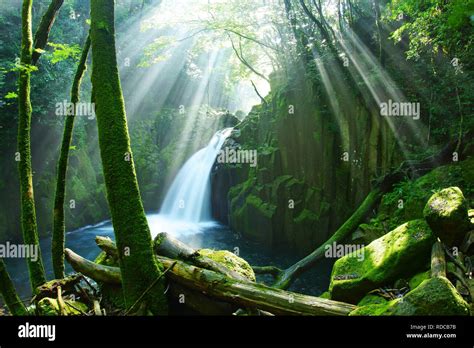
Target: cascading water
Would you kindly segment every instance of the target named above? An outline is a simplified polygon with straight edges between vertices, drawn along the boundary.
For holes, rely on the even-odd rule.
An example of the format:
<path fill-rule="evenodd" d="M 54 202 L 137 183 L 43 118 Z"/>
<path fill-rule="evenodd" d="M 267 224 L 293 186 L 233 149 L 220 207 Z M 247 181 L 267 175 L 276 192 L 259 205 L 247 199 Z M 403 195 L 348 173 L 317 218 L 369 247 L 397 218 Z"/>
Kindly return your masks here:
<path fill-rule="evenodd" d="M 184 165 L 180 170 L 167 193 L 163 202 L 160 214 L 167 216 L 171 219 L 197 223 L 211 220 L 210 183 L 210 175 L 212 167 L 219 152 L 224 142 L 231 133 L 232 128 L 226 128 L 215 133 L 208 145 L 204 148 L 196 152 Z"/>

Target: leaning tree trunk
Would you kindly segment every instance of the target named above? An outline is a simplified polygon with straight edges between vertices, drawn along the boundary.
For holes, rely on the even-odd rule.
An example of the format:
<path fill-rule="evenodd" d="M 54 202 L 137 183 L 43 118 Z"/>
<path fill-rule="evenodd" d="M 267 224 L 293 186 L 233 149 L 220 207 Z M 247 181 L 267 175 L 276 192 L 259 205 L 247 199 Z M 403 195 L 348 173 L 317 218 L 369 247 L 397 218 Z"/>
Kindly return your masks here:
<path fill-rule="evenodd" d="M 12 281 L 8 273 L 3 260 L 4 259 L 0 259 L 0 293 L 3 297 L 4 301 L 12 315 L 27 315 L 28 311 L 18 296 Z"/>
<path fill-rule="evenodd" d="M 46 281 L 41 255 L 36 221 L 35 204 L 34 200 L 30 140 L 30 133 L 32 109 L 30 97 L 30 79 L 32 59 L 32 50 L 33 50 L 31 22 L 32 12 L 32 0 L 24 0 L 22 7 L 22 35 L 21 64 L 19 80 L 19 93 L 18 100 L 19 110 L 18 133 L 18 161 L 21 202 L 21 227 L 25 244 L 32 245 L 38 248 L 38 257 L 36 261 L 29 259 L 27 260 L 30 278 L 31 287 L 34 289 Z"/>
<path fill-rule="evenodd" d="M 91 0 L 91 42 L 93 62 L 92 75 L 100 149 L 108 201 L 115 235 L 119 252 L 119 263 L 122 275 L 122 282 L 126 306 L 131 307 L 145 292 L 144 301 L 153 314 L 163 314 L 167 312 L 167 304 L 164 292 L 164 277 L 155 283 L 150 291 L 146 290 L 161 276 L 160 267 L 153 254 L 151 237 L 140 195 L 131 151 L 124 102 L 120 82 L 116 58 L 114 18 L 114 0 Z"/>
<path fill-rule="evenodd" d="M 75 117 L 75 107 L 74 114 L 67 117 L 65 122 L 62 141 L 58 163 L 56 187 L 53 214 L 52 252 L 52 261 L 55 278 L 64 278 L 64 248 L 65 230 L 64 207 L 66 180 L 67 169 L 69 152 L 71 141 Z M 90 37 L 88 36 L 84 45 L 81 57 L 75 75 L 71 91 L 71 103 L 75 106 L 79 100 L 80 92 L 80 87 L 83 76 L 86 70 L 86 63 L 90 45 Z"/>
<path fill-rule="evenodd" d="M 52 0 L 46 11 L 43 16 L 40 22 L 34 38 L 34 46 L 35 50 L 32 54 L 32 63 L 34 66 L 37 62 L 41 54 L 41 50 L 45 48 L 48 40 L 49 34 L 59 11 L 64 1 L 65 0 Z"/>
<path fill-rule="evenodd" d="M 326 246 L 330 245 L 334 242 L 338 242 L 344 239 L 359 226 L 367 214 L 374 206 L 378 201 L 382 195 L 381 190 L 377 188 L 370 192 L 363 202 L 359 207 L 351 216 L 329 239 L 310 254 L 287 269 L 282 272 L 278 277 L 274 286 L 278 288 L 285 289 L 289 287 L 297 276 L 313 266 L 324 254 Z"/>

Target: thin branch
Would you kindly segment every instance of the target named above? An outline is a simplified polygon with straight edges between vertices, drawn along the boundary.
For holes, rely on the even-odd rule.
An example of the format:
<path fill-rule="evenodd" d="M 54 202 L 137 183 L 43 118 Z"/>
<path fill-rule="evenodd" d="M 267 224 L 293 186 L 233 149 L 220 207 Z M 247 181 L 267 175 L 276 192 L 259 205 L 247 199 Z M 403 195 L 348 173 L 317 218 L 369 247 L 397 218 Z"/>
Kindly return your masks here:
<path fill-rule="evenodd" d="M 236 54 L 237 58 L 248 68 L 258 76 L 264 79 L 268 82 L 269 82 L 269 79 L 265 76 L 257 71 L 245 60 L 243 56 L 240 55 L 236 48 L 232 39 L 229 34 L 229 39 L 230 41 L 235 54 Z"/>

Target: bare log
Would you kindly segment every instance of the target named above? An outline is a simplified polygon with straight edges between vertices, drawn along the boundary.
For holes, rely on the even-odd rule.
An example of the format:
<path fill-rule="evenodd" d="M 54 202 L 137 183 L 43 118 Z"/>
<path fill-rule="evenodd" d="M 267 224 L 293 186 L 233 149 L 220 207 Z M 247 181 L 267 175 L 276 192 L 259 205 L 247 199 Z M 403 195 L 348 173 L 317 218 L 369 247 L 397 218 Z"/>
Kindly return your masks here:
<path fill-rule="evenodd" d="M 431 277 L 434 277 L 432 278 L 443 276 L 441 277 L 446 277 L 446 263 L 444 251 L 441 242 L 437 241 L 433 244 L 431 256 Z"/>
<path fill-rule="evenodd" d="M 113 284 L 121 284 L 121 278 L 120 269 L 117 267 L 112 267 L 108 266 L 100 265 L 88 260 L 83 258 L 72 251 L 66 247 L 65 251 L 65 255 L 66 259 L 75 270 L 97 281 Z"/>
<path fill-rule="evenodd" d="M 169 270 L 166 275 L 169 280 L 190 289 L 201 292 L 209 297 L 243 307 L 256 308 L 278 315 L 336 315 L 343 316 L 347 315 L 357 307 L 355 305 L 280 290 L 246 280 L 232 279 L 226 276 L 207 269 L 199 268 L 180 261 L 173 260 L 162 256 L 157 256 L 158 260 Z M 121 278 L 120 269 L 116 267 L 110 267 L 96 264 L 81 257 L 70 250 L 66 248 L 66 258 L 74 269 L 95 280 L 119 284 Z"/>

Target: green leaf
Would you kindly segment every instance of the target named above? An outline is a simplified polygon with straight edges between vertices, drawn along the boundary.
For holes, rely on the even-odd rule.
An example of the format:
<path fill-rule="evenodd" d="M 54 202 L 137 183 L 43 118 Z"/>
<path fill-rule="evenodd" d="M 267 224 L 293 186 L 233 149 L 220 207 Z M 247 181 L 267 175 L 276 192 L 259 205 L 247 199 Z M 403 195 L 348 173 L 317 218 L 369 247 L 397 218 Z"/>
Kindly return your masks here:
<path fill-rule="evenodd" d="M 9 92 L 5 95 L 5 99 L 13 99 L 18 98 L 18 94 L 14 92 Z"/>

